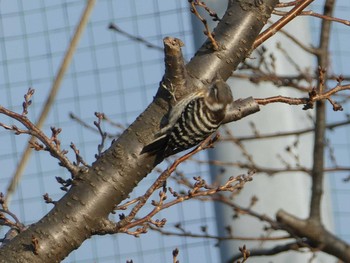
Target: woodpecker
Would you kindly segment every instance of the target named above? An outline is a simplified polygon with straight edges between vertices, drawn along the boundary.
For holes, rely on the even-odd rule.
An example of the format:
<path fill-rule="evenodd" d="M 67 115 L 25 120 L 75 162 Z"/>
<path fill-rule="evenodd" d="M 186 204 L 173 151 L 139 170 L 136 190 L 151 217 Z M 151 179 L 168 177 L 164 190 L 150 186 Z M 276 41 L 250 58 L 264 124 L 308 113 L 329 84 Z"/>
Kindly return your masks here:
<path fill-rule="evenodd" d="M 218 129 L 224 118 L 228 107 L 233 101 L 233 97 L 229 86 L 219 75 L 214 79 L 209 88 L 203 89 L 191 94 L 178 102 L 170 111 L 167 125 L 160 130 L 156 135 L 156 139 L 142 149 L 142 153 L 146 152 L 155 154 L 161 152 L 165 157 L 193 147 L 201 142 Z"/>

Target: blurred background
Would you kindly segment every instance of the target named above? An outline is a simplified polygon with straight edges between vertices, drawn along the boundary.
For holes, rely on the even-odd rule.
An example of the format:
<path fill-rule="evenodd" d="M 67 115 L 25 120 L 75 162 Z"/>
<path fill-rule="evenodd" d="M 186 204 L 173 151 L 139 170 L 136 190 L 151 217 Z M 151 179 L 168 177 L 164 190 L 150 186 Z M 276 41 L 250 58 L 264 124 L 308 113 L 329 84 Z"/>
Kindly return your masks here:
<path fill-rule="evenodd" d="M 152 100 L 163 74 L 163 53 L 161 49 L 148 47 L 142 42 L 133 40 L 121 33 L 108 28 L 111 22 L 123 31 L 135 36 L 139 36 L 162 49 L 162 39 L 167 36 L 177 37 L 184 42 L 183 52 L 187 61 L 195 54 L 195 37 L 188 1 L 164 1 L 160 0 L 138 1 L 134 0 L 124 1 L 99 0 L 94 7 L 87 25 L 78 45 L 72 61 L 61 84 L 56 98 L 42 130 L 49 135 L 51 126 L 62 128 L 60 137 L 63 149 L 69 150 L 68 156 L 74 161 L 74 155 L 68 145 L 73 141 L 88 164 L 94 161 L 98 145 L 101 141 L 99 134 L 73 120 L 71 114 L 90 125 L 96 120 L 94 112 L 103 112 L 112 120 L 124 127 L 130 124 L 147 106 Z M 34 122 L 38 119 L 72 36 L 87 2 L 79 0 L 51 1 L 0 1 L 0 105 L 21 113 L 23 97 L 30 86 L 36 90 L 27 116 Z M 179 262 L 220 262 L 219 251 L 214 240 L 185 237 L 164 236 L 151 231 L 137 238 L 123 234 L 108 236 L 98 236 L 84 242 L 78 250 L 70 254 L 64 262 L 124 262 L 130 258 L 135 262 L 172 262 L 172 249 L 180 248 Z M 47 152 L 34 152 L 31 156 L 18 187 L 10 200 L 10 208 L 24 224 L 34 223 L 52 208 L 42 200 L 42 195 L 48 193 L 55 201 L 64 194 L 54 176 L 69 178 L 69 174 Z M 216 214 L 213 204 L 204 202 L 194 204 L 190 202 L 181 204 L 161 213 L 157 218 L 167 217 L 169 226 L 179 224 L 198 233 L 202 227 L 206 226 L 209 233 L 216 234 Z M 350 204 L 350 183 L 342 180 L 348 176 L 347 172 L 328 173 L 333 215 L 334 230 L 341 238 L 350 242 Z M 28 141 L 27 135 L 17 135 L 0 128 L 0 192 L 5 193 Z M 334 74 L 350 75 L 348 64 L 350 53 L 348 49 L 350 30 L 345 25 L 333 23 L 331 53 L 332 60 L 331 69 Z M 326 157 L 328 163 L 334 162 L 334 156 L 338 166 L 348 166 L 350 158 L 350 127 L 343 127 L 327 133 L 329 141 L 333 147 Z M 191 163 L 180 168 L 190 177 L 199 175 L 209 180 L 209 167 L 198 163 Z M 321 22 L 317 18 L 302 18 L 308 20 L 306 31 L 314 42 Z M 335 16 L 346 19 L 350 11 L 350 2 L 338 1 Z M 329 106 L 330 121 L 345 120 L 350 111 L 349 104 L 342 104 L 345 111 L 334 114 Z M 133 191 L 133 196 L 141 195 L 153 181 L 155 175 L 150 175 Z M 103 130 L 117 135 L 124 129 L 103 122 Z M 0 122 L 10 125 L 17 124 L 12 120 L 0 114 Z M 322 12 L 316 0 L 312 10 Z M 200 153 L 199 158 L 206 160 L 206 153 Z M 7 230 L 0 227 L 0 238 Z"/>

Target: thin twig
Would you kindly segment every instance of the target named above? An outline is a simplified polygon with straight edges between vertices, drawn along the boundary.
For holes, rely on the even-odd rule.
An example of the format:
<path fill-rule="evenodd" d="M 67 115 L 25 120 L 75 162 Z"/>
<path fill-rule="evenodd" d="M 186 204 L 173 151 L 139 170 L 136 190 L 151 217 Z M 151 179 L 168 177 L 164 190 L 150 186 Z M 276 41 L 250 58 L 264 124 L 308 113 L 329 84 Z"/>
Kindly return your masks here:
<path fill-rule="evenodd" d="M 249 141 L 256 140 L 273 138 L 291 136 L 297 136 L 305 134 L 310 132 L 314 132 L 314 127 L 310 128 L 309 128 L 287 132 L 283 132 L 268 134 L 261 134 L 249 136 L 246 136 L 236 137 L 236 140 L 241 141 Z M 344 126 L 350 124 L 350 120 L 346 120 L 346 121 L 339 122 L 328 124 L 327 124 L 326 128 L 330 130 L 332 130 L 335 128 Z M 229 141 L 232 139 L 223 137 L 219 140 L 222 141 Z"/>
<path fill-rule="evenodd" d="M 318 94 L 314 92 L 310 92 L 310 94 L 309 98 L 294 98 L 281 96 L 277 96 L 261 99 L 255 99 L 256 102 L 261 105 L 266 105 L 270 103 L 276 103 L 276 102 L 289 104 L 290 105 L 305 105 L 307 109 L 311 108 L 312 104 L 317 101 L 329 100 L 330 96 L 340 91 L 346 90 L 350 90 L 350 84 L 346 85 L 338 85 L 331 89 L 321 94 Z M 341 110 L 343 109 L 336 107 L 339 105 L 335 104 L 334 110 Z"/>
<path fill-rule="evenodd" d="M 71 112 L 69 115 L 71 119 L 75 121 L 82 126 L 87 129 L 96 133 L 99 133 L 99 131 L 96 126 L 91 125 L 83 120 L 79 117 L 73 113 Z M 125 126 L 121 124 L 114 122 L 104 114 L 103 115 L 103 121 L 106 121 L 111 125 L 120 129 L 124 130 L 125 128 Z M 116 133 L 114 134 L 106 132 L 106 134 L 107 138 L 111 139 L 115 139 L 119 137 L 120 135 L 120 133 Z"/>
<path fill-rule="evenodd" d="M 305 247 L 309 247 L 309 245 L 299 241 L 294 241 L 296 242 L 291 242 L 286 244 L 280 245 L 274 246 L 276 247 L 268 248 L 264 249 L 264 248 L 250 250 L 250 257 L 257 256 L 269 256 L 292 250 L 298 251 L 301 248 Z M 242 254 L 238 253 L 231 258 L 230 258 L 229 262 L 233 262 L 241 258 L 241 255 Z"/>
<path fill-rule="evenodd" d="M 16 120 L 25 126 L 27 130 L 20 129 L 14 125 L 10 126 L 5 125 L 0 122 L 0 126 L 1 126 L 7 129 L 13 130 L 17 135 L 22 133 L 31 135 L 33 138 L 38 139 L 46 146 L 46 148 L 40 147 L 47 151 L 49 151 L 53 157 L 57 158 L 60 162 L 60 165 L 66 167 L 73 176 L 77 174 L 79 170 L 76 166 L 72 164 L 65 154 L 68 152 L 64 150 L 61 151 L 60 146 L 60 142 L 57 137 L 57 136 L 61 129 L 56 129 L 51 126 L 52 134 L 51 138 L 48 137 L 34 124 L 24 115 L 19 114 L 9 110 L 5 108 L 0 105 L 0 113 L 10 117 Z M 36 142 L 31 139 L 32 143 L 30 145 L 31 148 L 33 144 L 38 146 Z M 8 196 L 6 195 L 4 199 L 4 203 L 7 204 Z"/>
<path fill-rule="evenodd" d="M 151 48 L 163 52 L 163 48 L 154 44 L 139 36 L 136 36 L 129 33 L 123 30 L 115 24 L 114 23 L 110 23 L 108 27 L 108 29 L 112 30 L 121 34 L 125 36 L 130 39 L 140 43 L 143 44 L 149 48 Z"/>
<path fill-rule="evenodd" d="M 256 237 L 236 236 L 219 236 L 207 234 L 195 234 L 189 231 L 176 232 L 174 231 L 167 231 L 163 229 L 150 225 L 149 228 L 162 234 L 162 235 L 169 236 L 189 237 L 194 238 L 198 238 L 213 239 L 219 241 L 235 240 L 250 241 L 277 241 L 289 239 L 291 238 L 290 235 L 275 237 Z"/>
<path fill-rule="evenodd" d="M 103 113 L 95 112 L 95 115 L 98 119 L 98 121 L 94 121 L 94 124 L 97 128 L 101 137 L 101 142 L 102 143 L 98 144 L 98 152 L 95 156 L 96 160 L 97 159 L 102 155 L 102 153 L 104 146 L 107 135 L 107 133 L 102 130 L 101 125 L 101 120 L 104 119 L 104 115 Z"/>
<path fill-rule="evenodd" d="M 282 3 L 278 3 L 276 6 L 276 8 L 282 8 L 291 6 L 295 6 L 304 0 L 297 0 L 295 1 L 288 2 Z"/>
<path fill-rule="evenodd" d="M 213 33 L 211 33 L 207 20 L 202 17 L 197 10 L 196 5 L 201 6 L 203 7 L 203 3 L 202 3 L 198 1 L 190 1 L 191 7 L 191 11 L 203 24 L 205 28 L 204 33 L 209 39 L 212 45 L 213 50 L 218 50 L 219 48 L 219 46 L 214 37 Z M 219 19 L 215 12 L 216 18 L 214 18 L 214 20 L 215 22 L 215 19 Z M 208 12 L 209 8 L 208 10 L 206 9 Z M 204 5 L 206 7 L 205 4 Z"/>
<path fill-rule="evenodd" d="M 342 19 L 325 15 L 317 13 L 311 10 L 307 10 L 309 11 L 303 11 L 298 15 L 307 16 L 311 16 L 319 18 L 323 20 L 340 23 L 346 25 L 346 26 L 350 26 L 350 21 L 345 19 Z M 288 13 L 283 11 L 274 10 L 273 13 L 273 14 L 281 16 L 284 16 Z"/>

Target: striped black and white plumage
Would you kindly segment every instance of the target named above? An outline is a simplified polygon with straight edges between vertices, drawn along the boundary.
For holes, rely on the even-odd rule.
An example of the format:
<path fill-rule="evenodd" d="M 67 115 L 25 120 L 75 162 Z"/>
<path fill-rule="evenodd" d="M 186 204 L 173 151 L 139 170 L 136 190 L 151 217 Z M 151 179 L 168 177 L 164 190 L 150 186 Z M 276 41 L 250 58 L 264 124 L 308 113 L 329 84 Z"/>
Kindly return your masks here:
<path fill-rule="evenodd" d="M 233 99 L 230 87 L 220 78 L 215 78 L 213 82 L 208 89 L 198 91 L 190 95 L 177 103 L 170 111 L 168 124 L 159 131 L 156 135 L 157 138 L 151 143 L 143 148 L 142 152 L 157 153 L 162 151 L 165 157 L 190 148 L 197 145 L 218 129 L 225 116 L 227 108 L 231 103 Z"/>

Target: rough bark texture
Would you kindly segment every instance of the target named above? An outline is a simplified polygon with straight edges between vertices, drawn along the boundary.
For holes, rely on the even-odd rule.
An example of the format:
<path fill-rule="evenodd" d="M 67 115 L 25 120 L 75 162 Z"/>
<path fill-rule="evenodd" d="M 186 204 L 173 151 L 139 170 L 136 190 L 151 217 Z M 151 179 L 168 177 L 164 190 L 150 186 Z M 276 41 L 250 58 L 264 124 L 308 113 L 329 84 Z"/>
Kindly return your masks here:
<path fill-rule="evenodd" d="M 57 203 L 47 215 L 0 249 L 0 262 L 59 262 L 94 234 L 103 234 L 104 229 L 110 229 L 110 223 L 107 219 L 114 206 L 124 200 L 133 189 L 154 167 L 161 160 L 147 154 L 139 155 L 143 146 L 152 140 L 153 134 L 159 129 L 161 121 L 167 113 L 169 106 L 169 95 L 160 88 L 154 100 L 149 106 L 92 166 L 88 172 L 79 174 L 75 179 L 72 187 Z M 252 44 L 270 15 L 277 0 L 253 1 L 234 1 L 230 0 L 227 12 L 215 31 L 216 40 L 219 44 L 219 50 L 214 52 L 207 41 L 186 66 L 186 72 L 178 71 L 172 79 L 179 75 L 185 76 L 186 87 L 176 91 L 176 96 L 180 98 L 193 90 L 207 86 L 218 70 L 225 81 L 238 64 L 249 54 Z M 167 62 L 171 61 L 170 57 L 179 55 L 181 45 L 175 43 L 173 51 L 166 54 Z M 248 104 L 243 104 L 243 110 L 249 106 L 253 102 L 248 100 Z M 236 116 L 243 115 L 237 112 Z M 234 120 L 233 114 L 230 120 Z"/>

